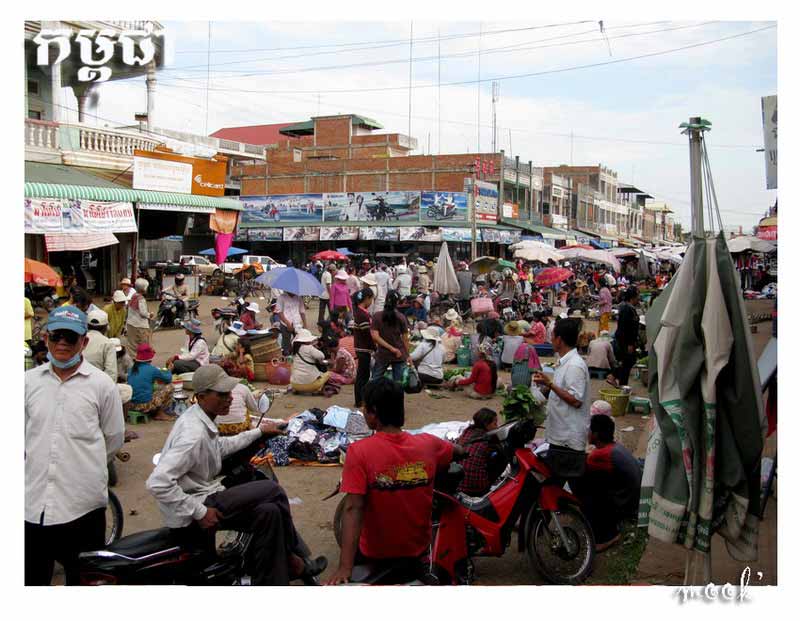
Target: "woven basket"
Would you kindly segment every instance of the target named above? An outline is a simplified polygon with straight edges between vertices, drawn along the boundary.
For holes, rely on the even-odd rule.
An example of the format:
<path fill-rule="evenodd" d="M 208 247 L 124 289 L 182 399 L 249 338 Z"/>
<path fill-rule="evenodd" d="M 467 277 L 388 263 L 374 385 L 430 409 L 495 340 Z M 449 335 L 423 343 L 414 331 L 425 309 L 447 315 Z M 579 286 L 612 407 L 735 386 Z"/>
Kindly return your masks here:
<path fill-rule="evenodd" d="M 630 394 L 627 394 L 620 390 L 608 388 L 610 389 L 600 389 L 599 393 L 601 399 L 606 401 L 612 406 L 612 416 L 616 417 L 625 415 L 629 404 Z"/>

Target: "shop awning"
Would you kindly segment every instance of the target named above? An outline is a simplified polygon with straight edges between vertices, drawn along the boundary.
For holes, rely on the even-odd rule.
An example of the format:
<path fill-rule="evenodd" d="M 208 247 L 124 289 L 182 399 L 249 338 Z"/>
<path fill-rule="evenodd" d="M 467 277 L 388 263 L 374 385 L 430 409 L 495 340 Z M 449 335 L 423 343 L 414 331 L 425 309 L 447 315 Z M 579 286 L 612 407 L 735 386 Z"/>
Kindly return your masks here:
<path fill-rule="evenodd" d="M 112 232 L 101 232 L 99 233 L 69 233 L 45 234 L 45 240 L 47 252 L 74 251 L 84 251 L 116 244 L 120 242 Z"/>
<path fill-rule="evenodd" d="M 531 224 L 526 228 L 540 234 L 544 239 L 565 240 L 567 239 L 567 231 L 552 228 L 541 225 L 535 225 Z"/>
<path fill-rule="evenodd" d="M 638 248 L 639 244 L 631 239 L 622 238 L 618 238 L 618 243 L 622 246 L 624 246 L 630 248 Z"/>

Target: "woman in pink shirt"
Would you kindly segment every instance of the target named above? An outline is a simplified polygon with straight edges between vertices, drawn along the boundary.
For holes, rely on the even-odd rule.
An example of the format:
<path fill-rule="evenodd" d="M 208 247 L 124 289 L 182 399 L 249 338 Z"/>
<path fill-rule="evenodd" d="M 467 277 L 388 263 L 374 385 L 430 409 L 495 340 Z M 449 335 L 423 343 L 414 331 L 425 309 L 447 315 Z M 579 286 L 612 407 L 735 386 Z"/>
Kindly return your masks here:
<path fill-rule="evenodd" d="M 599 292 L 599 309 L 600 315 L 599 324 L 599 331 L 609 330 L 609 324 L 611 316 L 612 306 L 612 297 L 610 291 L 605 283 Z"/>
<path fill-rule="evenodd" d="M 345 311 L 349 313 L 352 311 L 352 304 L 350 296 L 350 291 L 347 283 L 348 277 L 346 271 L 340 270 L 335 274 L 334 283 L 331 288 L 330 301 L 330 310 L 339 312 L 340 317 Z"/>

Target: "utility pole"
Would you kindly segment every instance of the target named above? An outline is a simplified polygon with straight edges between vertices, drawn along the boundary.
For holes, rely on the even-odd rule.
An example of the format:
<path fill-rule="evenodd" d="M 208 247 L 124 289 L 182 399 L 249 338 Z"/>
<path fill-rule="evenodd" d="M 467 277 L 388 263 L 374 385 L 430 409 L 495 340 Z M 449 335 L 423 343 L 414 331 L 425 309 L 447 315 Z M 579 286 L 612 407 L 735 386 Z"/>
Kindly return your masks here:
<path fill-rule="evenodd" d="M 481 147 L 480 143 L 481 137 L 481 121 L 480 106 L 481 84 L 481 57 L 482 21 L 479 28 L 478 49 L 478 70 L 477 93 L 478 97 L 477 104 L 477 153 L 481 153 Z"/>
<path fill-rule="evenodd" d="M 210 80 L 210 58 L 211 52 L 210 48 L 211 44 L 211 20 L 208 23 L 208 37 L 207 60 L 207 76 L 206 93 L 205 128 L 205 135 L 208 135 L 209 100 Z M 152 128 L 152 123 L 150 119 L 148 119 L 148 128 Z M 153 71 L 153 82 L 155 82 L 155 71 Z"/>
<path fill-rule="evenodd" d="M 690 117 L 689 122 L 679 125 L 685 130 L 681 133 L 689 134 L 690 162 L 691 218 L 693 235 L 703 237 L 705 230 L 703 214 L 702 161 L 702 140 L 703 132 L 710 130 L 711 123 L 699 117 Z"/>
<path fill-rule="evenodd" d="M 438 43 L 438 71 L 437 94 L 438 133 L 437 142 L 437 154 L 441 154 L 441 32 L 439 28 L 437 37 Z"/>
<path fill-rule="evenodd" d="M 412 20 L 410 29 L 409 56 L 409 91 L 408 114 L 408 135 L 411 139 L 411 133 L 412 123 L 411 119 L 412 103 L 412 70 L 413 64 L 412 60 L 413 48 L 413 22 Z"/>
<path fill-rule="evenodd" d="M 497 153 L 497 125 L 496 106 L 499 100 L 499 82 L 493 81 L 492 84 L 492 125 L 493 129 L 492 138 L 492 153 Z"/>

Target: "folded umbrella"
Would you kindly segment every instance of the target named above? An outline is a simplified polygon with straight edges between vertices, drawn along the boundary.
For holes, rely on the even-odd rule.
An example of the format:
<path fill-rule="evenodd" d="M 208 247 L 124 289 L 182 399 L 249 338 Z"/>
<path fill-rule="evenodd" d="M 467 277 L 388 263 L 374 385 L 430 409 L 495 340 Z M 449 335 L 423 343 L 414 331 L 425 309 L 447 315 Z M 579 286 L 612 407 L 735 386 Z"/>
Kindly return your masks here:
<path fill-rule="evenodd" d="M 274 268 L 273 269 L 257 277 L 256 281 L 272 288 L 277 289 L 299 295 L 317 296 L 321 295 L 324 291 L 323 287 L 317 279 L 309 273 L 292 267 Z"/>
<path fill-rule="evenodd" d="M 441 247 L 434 274 L 433 287 L 433 291 L 442 294 L 456 294 L 460 292 L 460 288 L 455 270 L 453 266 L 448 247 L 447 242 L 443 242 Z"/>

